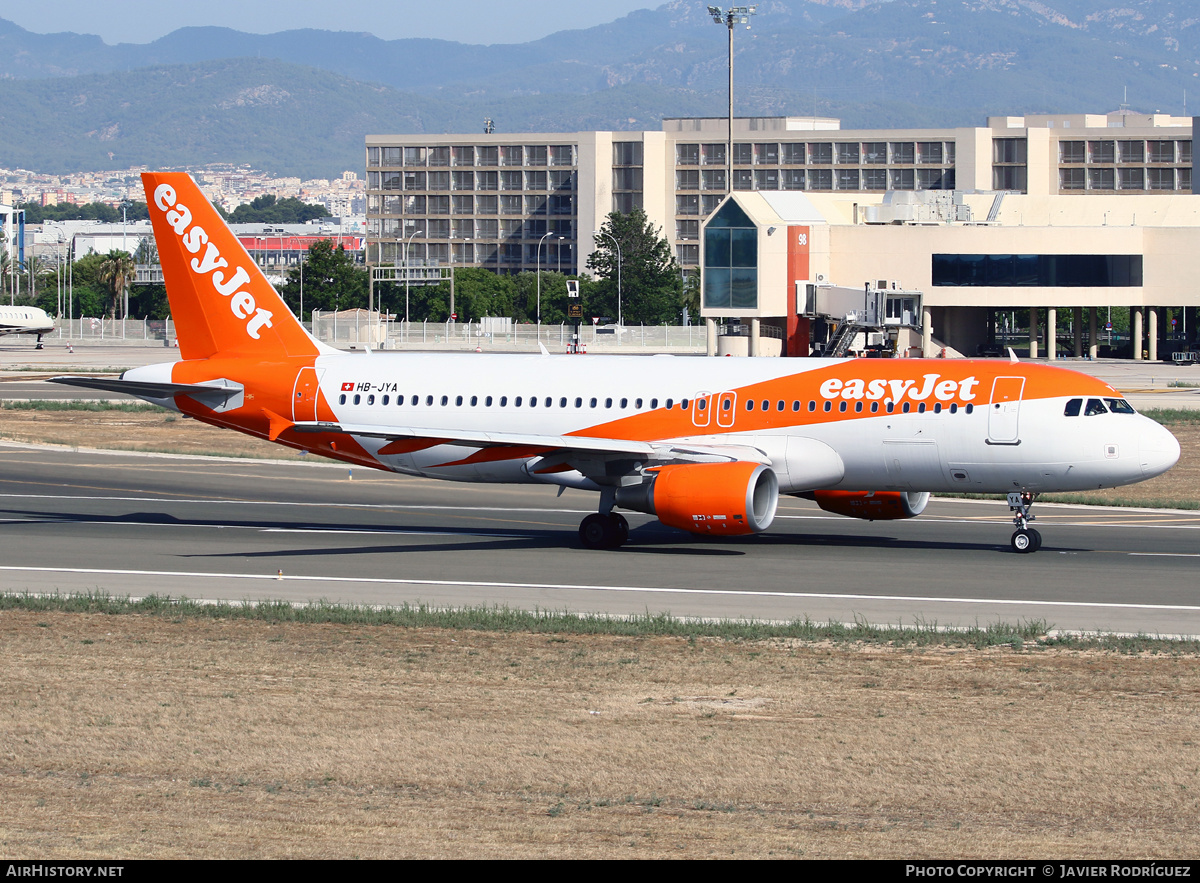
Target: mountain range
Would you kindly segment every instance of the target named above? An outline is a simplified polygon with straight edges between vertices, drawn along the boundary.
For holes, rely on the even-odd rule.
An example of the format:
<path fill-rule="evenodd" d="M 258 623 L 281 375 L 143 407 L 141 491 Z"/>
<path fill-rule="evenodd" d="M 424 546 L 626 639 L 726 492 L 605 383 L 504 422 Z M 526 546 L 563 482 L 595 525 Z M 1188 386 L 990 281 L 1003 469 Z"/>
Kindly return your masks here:
<path fill-rule="evenodd" d="M 727 30 L 713 22 L 702 3 L 675 1 L 597 27 L 556 33 L 524 44 L 481 46 L 427 39 L 382 40 L 369 34 L 302 29 L 261 36 L 223 28 L 183 28 L 151 43 L 109 45 L 93 35 L 35 34 L 0 19 L 0 165 L 49 172 L 216 162 L 246 163 L 279 174 L 326 177 L 362 167 L 365 134 L 481 131 L 484 117 L 494 119 L 499 132 L 655 129 L 664 116 L 723 116 L 726 111 Z M 739 114 L 838 116 L 847 128 L 982 125 L 986 115 L 1113 110 L 1126 99 L 1137 110 L 1185 114 L 1190 86 L 1194 105 L 1200 97 L 1200 12 L 1180 0 L 1132 0 L 1109 9 L 1078 0 L 786 0 L 759 3 L 750 29 L 734 31 L 736 110 Z"/>

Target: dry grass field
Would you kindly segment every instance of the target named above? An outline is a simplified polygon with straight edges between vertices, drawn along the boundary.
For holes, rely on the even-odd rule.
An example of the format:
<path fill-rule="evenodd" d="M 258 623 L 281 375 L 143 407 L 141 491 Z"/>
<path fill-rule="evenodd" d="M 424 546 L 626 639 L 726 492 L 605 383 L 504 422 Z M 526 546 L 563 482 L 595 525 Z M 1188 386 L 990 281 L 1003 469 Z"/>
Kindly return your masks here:
<path fill-rule="evenodd" d="M 803 645 L 795 642 L 545 634 L 7 611 L 0 613 L 0 662 L 6 677 L 0 723 L 0 846 L 9 857 L 393 858 L 410 857 L 1194 857 L 1200 848 L 1200 670 L 1195 659 L 1044 650 L 965 650 Z"/>

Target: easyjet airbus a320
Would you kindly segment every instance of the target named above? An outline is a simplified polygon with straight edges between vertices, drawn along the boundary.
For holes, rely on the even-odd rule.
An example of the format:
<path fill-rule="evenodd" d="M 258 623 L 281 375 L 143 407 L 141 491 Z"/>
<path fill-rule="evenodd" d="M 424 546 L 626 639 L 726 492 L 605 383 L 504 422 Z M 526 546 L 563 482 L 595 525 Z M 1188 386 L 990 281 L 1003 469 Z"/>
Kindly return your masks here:
<path fill-rule="evenodd" d="M 781 493 L 809 497 L 829 512 L 873 520 L 919 516 L 932 492 L 1007 493 L 1016 517 L 1011 546 L 1018 552 L 1036 551 L 1041 535 L 1029 526 L 1031 501 L 1040 492 L 1085 490 L 1130 484 L 1161 474 L 1178 461 L 1179 444 L 1161 425 L 1136 413 L 1114 388 L 1092 377 L 1056 367 L 1001 361 L 764 359 L 522 355 L 345 354 L 315 341 L 299 323 L 188 175 L 150 173 L 143 179 L 183 360 L 129 370 L 118 380 L 72 377 L 59 382 L 127 392 L 200 420 L 347 462 L 412 475 L 471 482 L 539 483 L 597 491 L 599 511 L 584 518 L 578 533 L 588 548 L 616 547 L 628 540 L 628 523 L 616 508 L 648 513 L 664 524 L 704 536 L 745 535 L 770 528 Z"/>

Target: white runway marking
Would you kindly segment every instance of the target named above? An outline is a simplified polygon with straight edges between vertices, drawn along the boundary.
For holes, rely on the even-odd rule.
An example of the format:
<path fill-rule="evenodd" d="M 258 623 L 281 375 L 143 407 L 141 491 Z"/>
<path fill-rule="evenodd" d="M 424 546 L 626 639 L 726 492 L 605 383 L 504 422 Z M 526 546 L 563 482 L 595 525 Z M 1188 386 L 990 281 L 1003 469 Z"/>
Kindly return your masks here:
<path fill-rule="evenodd" d="M 718 596 L 735 598 L 754 597 L 782 598 L 800 600 L 841 600 L 973 604 L 1015 606 L 1060 607 L 1080 609 L 1128 609 L 1200 613 L 1200 605 L 1178 605 L 978 598 L 794 592 L 750 590 L 746 591 L 648 586 L 615 586 L 575 584 L 536 583 L 303 575 L 280 576 L 272 573 L 229 573 L 18 566 L 0 566 L 0 571 L 94 575 L 191 578 L 221 580 L 318 582 L 498 589 L 541 589 L 563 591 L 580 591 Z"/>

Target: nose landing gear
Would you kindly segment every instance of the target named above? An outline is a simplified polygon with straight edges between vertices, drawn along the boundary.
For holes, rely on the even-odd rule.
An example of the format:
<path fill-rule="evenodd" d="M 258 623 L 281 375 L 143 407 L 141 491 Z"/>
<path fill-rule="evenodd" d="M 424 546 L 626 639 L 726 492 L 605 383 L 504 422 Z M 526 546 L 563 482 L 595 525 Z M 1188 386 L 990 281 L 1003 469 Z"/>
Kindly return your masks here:
<path fill-rule="evenodd" d="M 1028 526 L 1036 517 L 1030 513 L 1034 498 L 1034 494 L 1027 492 L 1012 492 L 1007 495 L 1008 503 L 1010 510 L 1016 513 L 1012 521 L 1017 529 L 1013 534 L 1010 541 L 1012 547 L 1015 552 L 1025 554 L 1037 551 L 1042 546 L 1042 538 L 1040 532 Z"/>

